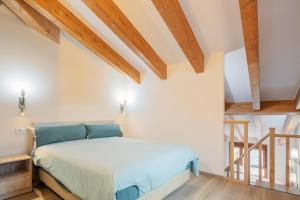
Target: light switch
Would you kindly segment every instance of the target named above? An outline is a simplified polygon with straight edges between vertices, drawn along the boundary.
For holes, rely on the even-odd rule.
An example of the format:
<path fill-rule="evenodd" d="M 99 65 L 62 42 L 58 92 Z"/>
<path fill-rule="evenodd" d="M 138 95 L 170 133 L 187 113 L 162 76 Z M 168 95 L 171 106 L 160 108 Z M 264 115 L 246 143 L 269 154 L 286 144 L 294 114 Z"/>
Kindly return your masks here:
<path fill-rule="evenodd" d="M 28 133 L 28 129 L 26 128 L 17 128 L 16 127 L 15 132 L 17 135 L 27 134 Z"/>

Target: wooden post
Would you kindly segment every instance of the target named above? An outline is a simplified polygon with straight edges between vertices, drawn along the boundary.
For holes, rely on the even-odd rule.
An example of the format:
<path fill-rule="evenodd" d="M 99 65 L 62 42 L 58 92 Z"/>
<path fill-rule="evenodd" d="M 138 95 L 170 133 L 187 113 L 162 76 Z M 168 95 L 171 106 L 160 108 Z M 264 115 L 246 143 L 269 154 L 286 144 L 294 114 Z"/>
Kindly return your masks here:
<path fill-rule="evenodd" d="M 239 150 L 239 155 L 240 157 L 243 153 L 243 147 L 240 147 Z M 240 159 L 239 162 L 240 165 L 243 165 L 243 159 Z"/>
<path fill-rule="evenodd" d="M 229 175 L 230 179 L 234 179 L 234 124 L 230 124 L 230 156 L 229 154 L 230 160 L 230 169 L 229 167 L 230 172 Z"/>
<path fill-rule="evenodd" d="M 250 184 L 250 165 L 248 151 L 248 122 L 244 123 L 244 180 L 245 184 Z"/>
<path fill-rule="evenodd" d="M 258 165 L 259 175 L 259 181 L 262 181 L 262 143 L 260 143 L 258 147 L 259 153 L 258 158 L 259 156 L 259 160 L 257 161 L 259 161 Z"/>
<path fill-rule="evenodd" d="M 268 168 L 266 167 L 264 167 L 264 176 L 263 177 L 267 179 L 268 177 Z"/>
<path fill-rule="evenodd" d="M 240 180 L 240 165 L 238 160 L 237 165 L 237 179 Z"/>
<path fill-rule="evenodd" d="M 244 159 L 240 159 L 238 160 L 237 161 L 237 179 L 240 180 L 240 165 L 242 165 L 242 162 L 240 162 Z M 242 151 L 242 147 L 239 147 L 239 156 L 241 156 L 243 152 Z"/>
<path fill-rule="evenodd" d="M 289 166 L 290 150 L 290 141 L 289 137 L 286 137 L 286 186 L 289 187 L 290 181 L 290 175 Z"/>
<path fill-rule="evenodd" d="M 270 133 L 270 159 L 269 170 L 270 184 L 274 186 L 275 182 L 275 128 L 271 128 L 269 129 Z"/>
<path fill-rule="evenodd" d="M 263 161 L 264 175 L 263 177 L 267 179 L 268 177 L 268 148 L 265 148 L 263 152 L 263 159 L 264 157 Z"/>

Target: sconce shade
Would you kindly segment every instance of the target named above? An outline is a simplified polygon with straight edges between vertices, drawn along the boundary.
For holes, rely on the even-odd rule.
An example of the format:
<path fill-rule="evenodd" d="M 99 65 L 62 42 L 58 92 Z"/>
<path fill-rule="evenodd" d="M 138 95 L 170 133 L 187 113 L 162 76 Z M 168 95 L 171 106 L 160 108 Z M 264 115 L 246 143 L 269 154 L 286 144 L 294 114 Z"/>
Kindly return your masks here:
<path fill-rule="evenodd" d="M 21 115 L 24 115 L 25 107 L 25 92 L 22 88 L 21 93 L 21 97 L 19 97 L 19 107 Z"/>
<path fill-rule="evenodd" d="M 120 105 L 120 109 L 121 113 L 124 113 L 126 108 L 126 100 L 124 100 L 124 102 Z"/>

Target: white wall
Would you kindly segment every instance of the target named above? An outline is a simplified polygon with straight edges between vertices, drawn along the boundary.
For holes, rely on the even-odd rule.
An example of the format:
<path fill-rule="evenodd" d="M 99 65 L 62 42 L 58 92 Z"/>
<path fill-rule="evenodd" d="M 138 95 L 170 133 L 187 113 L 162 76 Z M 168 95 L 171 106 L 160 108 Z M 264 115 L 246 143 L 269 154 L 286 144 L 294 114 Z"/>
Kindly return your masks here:
<path fill-rule="evenodd" d="M 223 72 L 224 64 L 224 53 L 217 53 L 208 58 L 206 64 L 204 73 L 200 74 L 196 74 L 188 63 L 181 63 L 168 67 L 168 80 L 164 81 L 159 80 L 150 73 L 146 74 L 141 85 L 129 85 L 129 92 L 135 94 L 135 103 L 129 104 L 126 118 L 128 127 L 127 132 L 129 136 L 179 143 L 188 145 L 194 148 L 200 156 L 200 164 L 201 170 L 222 175 L 224 168 L 224 138 L 223 134 L 224 96 L 224 76 Z"/>
<path fill-rule="evenodd" d="M 141 85 L 136 85 L 130 81 L 126 81 L 124 77 L 69 37 L 62 35 L 59 46 L 29 28 L 1 5 L 0 10 L 0 115 L 0 156 L 26 152 L 30 151 L 30 135 L 17 135 L 13 132 L 15 127 L 28 127 L 32 121 L 59 121 L 111 119 L 123 120 L 119 113 L 119 98 L 128 86 L 128 110 L 125 116 L 124 126 L 126 135 L 134 137 L 159 140 L 185 144 L 194 148 L 200 156 L 200 170 L 223 175 L 224 167 L 223 117 L 224 111 L 224 53 L 218 53 L 211 56 L 207 59 L 204 73 L 196 74 L 187 62 L 180 63 L 169 67 L 168 81 L 161 81 L 151 72 L 147 72 L 143 78 Z M 26 91 L 26 116 L 20 117 L 18 107 L 18 98 L 23 87 Z"/>
<path fill-rule="evenodd" d="M 41 35 L 30 29 L 3 6 L 0 6 L 0 120 L 0 156 L 26 152 L 30 151 L 30 135 L 17 135 L 13 132 L 15 127 L 28 127 L 32 121 L 84 120 L 113 119 L 119 118 L 119 104 L 117 97 L 125 88 L 125 81 L 124 77 L 84 48 L 72 40 L 62 35 L 60 45 L 55 44 Z M 26 91 L 26 116 L 22 117 L 19 115 L 18 104 L 18 98 L 23 87 Z"/>

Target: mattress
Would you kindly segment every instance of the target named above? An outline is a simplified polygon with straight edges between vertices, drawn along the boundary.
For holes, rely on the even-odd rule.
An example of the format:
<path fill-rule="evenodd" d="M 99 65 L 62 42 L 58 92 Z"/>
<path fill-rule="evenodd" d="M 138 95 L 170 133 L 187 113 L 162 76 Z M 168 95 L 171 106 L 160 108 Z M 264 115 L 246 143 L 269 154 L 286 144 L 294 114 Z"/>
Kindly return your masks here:
<path fill-rule="evenodd" d="M 159 187 L 178 174 L 186 170 L 187 166 L 191 168 L 197 176 L 199 172 L 198 158 L 194 152 L 189 148 L 185 146 L 133 139 L 118 137 L 112 137 L 108 138 L 101 138 L 86 140 L 78 140 L 46 145 L 38 148 L 33 151 L 33 158 L 35 165 L 42 167 L 73 193 L 77 196 L 83 199 L 103 199 L 131 200 L 140 197 L 154 189 Z"/>

